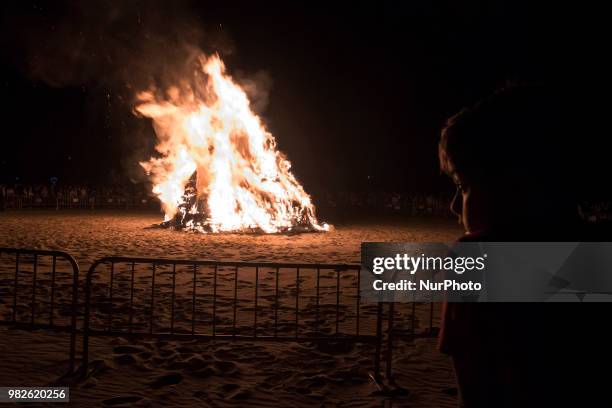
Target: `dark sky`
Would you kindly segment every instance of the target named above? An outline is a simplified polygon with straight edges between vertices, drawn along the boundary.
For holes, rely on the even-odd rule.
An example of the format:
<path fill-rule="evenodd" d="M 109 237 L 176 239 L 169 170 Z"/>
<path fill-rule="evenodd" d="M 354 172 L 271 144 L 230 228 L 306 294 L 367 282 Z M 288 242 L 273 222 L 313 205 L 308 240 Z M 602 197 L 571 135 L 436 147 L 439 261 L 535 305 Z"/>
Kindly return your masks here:
<path fill-rule="evenodd" d="M 437 167 L 436 142 L 445 118 L 511 80 L 547 82 L 567 89 L 568 100 L 582 107 L 596 105 L 593 99 L 605 89 L 605 36 L 599 31 L 595 10 L 558 9 L 559 5 L 522 6 L 516 1 L 449 2 L 425 1 L 350 2 L 345 5 L 307 2 L 286 2 L 281 6 L 268 1 L 255 6 L 250 2 L 147 1 L 37 2 L 23 1 L 3 4 L 1 86 L 4 106 L 0 167 L 2 180 L 42 181 L 53 175 L 61 180 L 97 183 L 143 178 L 136 161 L 147 158 L 155 141 L 149 122 L 131 115 L 134 93 L 152 81 L 161 81 L 180 61 L 183 44 L 194 44 L 206 51 L 218 51 L 236 77 L 267 78 L 268 104 L 262 115 L 308 190 L 376 188 L 390 190 L 435 190 L 447 186 Z M 585 117 L 585 132 L 576 142 L 598 146 L 596 123 L 603 117 L 593 111 Z"/>

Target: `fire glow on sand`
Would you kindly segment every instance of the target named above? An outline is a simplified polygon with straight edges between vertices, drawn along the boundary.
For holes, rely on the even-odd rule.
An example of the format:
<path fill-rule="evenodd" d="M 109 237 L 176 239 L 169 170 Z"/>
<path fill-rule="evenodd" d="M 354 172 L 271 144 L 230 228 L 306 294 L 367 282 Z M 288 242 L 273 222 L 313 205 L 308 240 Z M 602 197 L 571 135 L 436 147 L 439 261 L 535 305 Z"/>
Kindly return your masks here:
<path fill-rule="evenodd" d="M 152 119 L 158 142 L 156 149 L 161 155 L 140 163 L 152 180 L 154 192 L 161 201 L 165 216 L 163 226 L 202 232 L 260 232 L 267 233 L 321 231 L 329 231 L 329 225 L 318 221 L 311 198 L 291 172 L 291 164 L 277 148 L 275 137 L 268 132 L 261 120 L 251 109 L 247 93 L 226 73 L 223 61 L 216 55 L 200 57 L 192 78 L 164 90 L 152 89 L 138 94 L 135 114 Z"/>

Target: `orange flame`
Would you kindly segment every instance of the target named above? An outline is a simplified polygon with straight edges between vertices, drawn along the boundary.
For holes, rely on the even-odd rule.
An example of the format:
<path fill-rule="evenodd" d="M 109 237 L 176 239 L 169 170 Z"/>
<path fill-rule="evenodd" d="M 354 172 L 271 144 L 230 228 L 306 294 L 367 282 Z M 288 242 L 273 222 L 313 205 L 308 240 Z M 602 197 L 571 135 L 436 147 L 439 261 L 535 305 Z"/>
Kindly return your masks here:
<path fill-rule="evenodd" d="M 275 139 L 266 129 L 260 118 L 251 111 L 249 99 L 243 89 L 226 73 L 223 61 L 216 54 L 209 57 L 202 56 L 199 61 L 201 71 L 195 71 L 194 80 L 170 87 L 162 98 L 157 98 L 154 91 L 140 92 L 135 113 L 152 119 L 158 142 L 156 149 L 162 156 L 140 163 L 151 177 L 154 184 L 153 191 L 160 199 L 165 213 L 165 221 L 172 220 L 185 202 L 185 188 L 192 174 L 197 171 L 197 199 L 206 207 L 206 217 L 202 223 L 190 221 L 186 228 L 207 232 L 225 232 L 255 230 L 271 233 L 289 231 L 298 226 L 317 231 L 328 231 L 329 225 L 317 222 L 315 209 L 310 197 L 290 171 L 291 164 L 277 148 Z M 199 212 L 195 204 L 188 212 Z"/>

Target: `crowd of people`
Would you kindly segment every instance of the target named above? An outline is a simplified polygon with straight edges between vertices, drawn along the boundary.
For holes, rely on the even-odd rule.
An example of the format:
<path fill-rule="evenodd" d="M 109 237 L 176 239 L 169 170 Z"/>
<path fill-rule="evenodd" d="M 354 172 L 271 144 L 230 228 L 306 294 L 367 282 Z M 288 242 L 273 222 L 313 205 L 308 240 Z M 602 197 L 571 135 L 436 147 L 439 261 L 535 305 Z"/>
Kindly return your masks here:
<path fill-rule="evenodd" d="M 70 208 L 152 208 L 159 207 L 159 201 L 151 196 L 144 184 L 92 186 L 83 184 L 79 185 L 38 184 L 16 184 L 0 184 L 0 209 L 53 208 L 57 209 Z"/>
<path fill-rule="evenodd" d="M 53 208 L 57 209 L 72 208 L 94 209 L 99 208 L 159 208 L 159 202 L 151 193 L 149 188 L 144 184 L 95 186 L 84 184 L 73 185 L 45 184 L 16 184 L 0 184 L 0 199 L 3 209 Z M 447 194 L 419 193 L 356 192 L 342 191 L 338 192 L 326 192 L 320 199 L 316 201 L 317 207 L 324 211 L 346 211 L 350 213 L 400 213 L 414 215 L 450 215 L 449 208 L 451 196 Z"/>
<path fill-rule="evenodd" d="M 317 204 L 321 209 L 331 211 L 348 211 L 352 213 L 372 213 L 376 214 L 385 213 L 394 213 L 412 215 L 451 216 L 449 208 L 452 197 L 449 193 L 411 193 L 389 192 L 354 192 L 341 191 L 339 192 L 327 192 L 324 196 L 324 200 Z"/>
<path fill-rule="evenodd" d="M 604 200 L 595 200 L 591 201 L 580 203 L 579 209 L 579 213 L 582 219 L 590 223 L 596 223 L 608 221 L 612 221 L 612 202 Z"/>
<path fill-rule="evenodd" d="M 160 203 L 153 195 L 145 183 L 92 186 L 87 184 L 61 185 L 56 183 L 42 184 L 15 184 L 0 184 L 0 210 L 9 209 L 50 208 L 60 209 L 73 208 L 89 209 L 102 208 L 126 208 L 159 209 Z M 414 216 L 452 216 L 449 209 L 453 194 L 445 193 L 425 193 L 329 191 L 316 200 L 317 207 L 320 211 L 328 213 L 344 213 L 353 215 L 366 214 L 402 214 Z M 604 200 L 583 201 L 578 207 L 578 212 L 585 221 L 592 223 L 612 221 L 612 202 Z"/>

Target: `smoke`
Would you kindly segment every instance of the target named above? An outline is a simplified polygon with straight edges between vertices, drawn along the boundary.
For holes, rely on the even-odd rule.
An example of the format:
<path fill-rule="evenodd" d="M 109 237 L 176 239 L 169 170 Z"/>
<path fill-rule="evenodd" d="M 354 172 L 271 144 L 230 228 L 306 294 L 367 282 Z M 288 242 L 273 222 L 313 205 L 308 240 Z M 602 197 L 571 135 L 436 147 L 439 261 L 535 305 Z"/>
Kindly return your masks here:
<path fill-rule="evenodd" d="M 255 113 L 262 115 L 268 105 L 270 92 L 272 88 L 273 82 L 271 75 L 267 71 L 261 70 L 249 76 L 239 70 L 236 74 L 236 80 L 247 94 L 251 102 L 251 107 Z"/>
<path fill-rule="evenodd" d="M 134 118 L 132 114 L 137 92 L 153 88 L 162 91 L 193 76 L 194 70 L 202 53 L 209 55 L 216 52 L 225 58 L 235 53 L 234 44 L 222 26 L 207 15 L 202 6 L 187 0 L 159 1 L 141 1 L 70 0 L 45 5 L 34 11 L 14 12 L 9 19 L 5 18 L 5 25 L 16 50 L 10 58 L 26 77 L 34 81 L 41 81 L 51 87 L 66 87 L 85 86 L 89 89 L 96 89 L 109 101 L 111 120 L 120 140 L 122 170 L 132 181 L 143 181 L 145 174 L 137 163 L 151 156 L 156 139 L 150 123 L 146 120 Z M 252 99 L 254 111 L 262 112 L 267 105 L 272 81 L 266 72 L 260 71 L 249 77 L 240 71 L 234 75 Z"/>
<path fill-rule="evenodd" d="M 63 2 L 52 10 L 45 10 L 40 16 L 31 14 L 23 18 L 12 18 L 13 30 L 25 51 L 18 62 L 30 77 L 56 87 L 95 83 L 111 87 L 144 88 L 152 81 L 159 82 L 173 81 L 193 59 L 198 49 L 208 53 L 213 50 L 225 54 L 231 54 L 235 48 L 223 31 L 206 26 L 204 20 L 191 10 L 189 1 L 135 1 L 125 2 L 94 0 Z"/>

